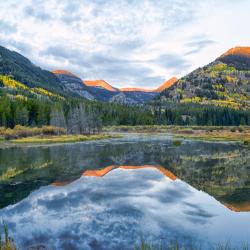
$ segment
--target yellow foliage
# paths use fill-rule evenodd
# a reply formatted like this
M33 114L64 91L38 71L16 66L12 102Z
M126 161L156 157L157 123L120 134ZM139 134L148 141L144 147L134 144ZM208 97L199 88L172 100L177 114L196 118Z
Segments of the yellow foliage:
M3 83L4 86L7 87L15 89L19 88L27 90L30 89L27 86L13 79L8 76L2 75L0 75L0 79Z
M39 94L51 97L56 97L61 99L65 99L64 98L45 89L41 88L29 88L29 87L25 85L20 82L13 79L9 76L5 75L0 75L0 79L3 83L4 86L9 88L16 89L22 89L30 92L34 94ZM14 97L20 99L22 100L26 98L25 97L21 95L18 95Z
M230 83L233 83L237 81L237 79L233 77L232 77L229 75L226 76L226 81Z

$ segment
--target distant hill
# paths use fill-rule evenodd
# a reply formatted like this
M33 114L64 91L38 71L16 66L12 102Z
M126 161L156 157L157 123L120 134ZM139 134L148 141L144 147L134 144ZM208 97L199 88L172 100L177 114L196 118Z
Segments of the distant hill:
M229 66L231 66L238 70L250 70L250 47L236 47L229 50L217 59L218 60L228 65Z
M74 93L75 95L76 96L85 98L89 100L93 100L95 99L93 95L90 93L89 92L87 86L85 86L80 78L72 73L68 71L64 70L55 70L53 71L52 71L57 77L61 83L62 86L64 91L67 92Z
M87 80L82 81L84 82L84 84L90 87L97 87L105 89L109 91L114 91L112 92L120 91L116 88L115 88L105 81L103 80L93 80L95 81Z
M123 104L142 104L147 102L151 100L157 96L164 89L170 86L178 79L172 78L164 83L159 88L150 90L151 89L135 88L123 88L119 89L113 86L104 80L82 80L74 74L66 70L55 70L51 72L53 72L59 79L64 89L73 92L86 98L91 100L95 100L107 102L111 102Z
M14 79L30 87L38 87L46 89L51 91L55 91L61 93L63 90L60 82L58 78L52 73L48 71L44 70L39 67L35 66L32 62L25 57L14 51L11 51L1 46L0 47L0 75L6 75L10 76Z
M219 57L213 62L203 67L197 69L177 81L170 87L164 90L160 95L160 99L162 102L167 101L181 103L193 103L206 104L233 108L238 109L242 108L246 109L250 108L250 47L238 47L231 49Z
M177 82L178 79L175 77L173 77L171 78L162 84L162 85L153 91L157 92L161 92L170 87L176 82Z

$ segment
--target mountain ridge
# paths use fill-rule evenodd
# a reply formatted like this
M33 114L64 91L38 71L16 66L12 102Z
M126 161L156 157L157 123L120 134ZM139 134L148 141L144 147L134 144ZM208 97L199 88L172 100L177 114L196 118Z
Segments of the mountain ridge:
M226 52L209 64L199 68L181 78L170 87L164 90L160 95L160 101L170 101L180 103L195 103L229 107L237 109L243 108L246 109L250 108L250 57L248 53L250 52L250 47L235 47Z
M170 86L178 79L174 77L165 82L156 89L132 88L117 88L113 86L104 80L83 80L79 77L73 73L69 71L60 69L57 69L52 71L61 81L63 85L71 91L77 94L77 90L84 97L90 100L94 100L95 99L100 101L109 102L114 102L122 104L129 104L131 105L144 103L149 101L156 97L162 90Z

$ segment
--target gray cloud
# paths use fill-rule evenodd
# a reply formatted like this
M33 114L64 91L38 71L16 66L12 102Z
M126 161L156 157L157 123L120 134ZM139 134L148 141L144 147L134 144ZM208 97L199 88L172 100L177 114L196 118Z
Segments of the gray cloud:
M27 17L32 17L40 21L47 21L51 19L52 19L52 13L48 13L50 12L46 10L44 6L44 1L38 0L33 0L31 5L29 5L25 8L24 9L24 15Z
M65 47L63 47L60 45L48 47L48 48L40 53L41 56L52 56L59 60L63 59L68 61L75 66L76 73L84 77L88 78L88 71L91 71L91 74L96 76L97 78L112 79L122 79L126 82L133 82L140 86L147 85L151 84L155 82L160 83L164 81L164 79L160 77L152 77L152 71L149 67L145 66L145 62L135 61L137 60L131 60L121 59L107 54L95 53L84 53L76 49L72 49ZM140 46L138 45L131 45L134 46ZM130 46L131 44L127 45Z
M198 53L203 49L210 45L214 44L216 42L210 39L204 39L202 40L191 41L185 44L190 50L189 51L185 53L185 55L189 55Z
M16 26L13 25L8 23L9 22L3 21L5 20L0 20L0 33L11 34L16 32L17 30Z
M186 70L192 65L185 59L186 58L177 54L164 54L153 60L157 63L163 67L172 69L181 71Z
M1 42L1 45L6 47L12 50L18 51L20 53L25 56L29 57L30 54L32 50L32 46L31 46L28 44L24 42L19 41L17 42L16 40L10 39L1 39L0 44Z

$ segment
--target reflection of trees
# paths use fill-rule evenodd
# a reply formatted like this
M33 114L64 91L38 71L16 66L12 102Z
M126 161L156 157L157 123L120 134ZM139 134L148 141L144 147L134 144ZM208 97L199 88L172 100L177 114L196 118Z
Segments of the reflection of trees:
M184 142L179 146L173 146L171 141L155 141L146 140L144 141L132 141L113 143L102 143L70 144L53 146L35 147L25 147L4 149L0 150L0 176L10 169L27 169L27 166L38 166L48 162L53 163L47 168L34 168L24 172L8 180L8 182L0 183L0 190L1 194L0 201L0 205L3 206L17 201L25 197L33 190L43 185L47 185L56 181L62 182L79 178L84 170L89 169L100 169L112 165L159 165L164 167L172 172L179 178L198 189L206 192L221 200L225 203L232 203L233 201L242 202L249 201L250 195L244 197L244 193L249 194L250 179L249 174L249 168L250 156L248 148L238 145L218 143L188 142Z

